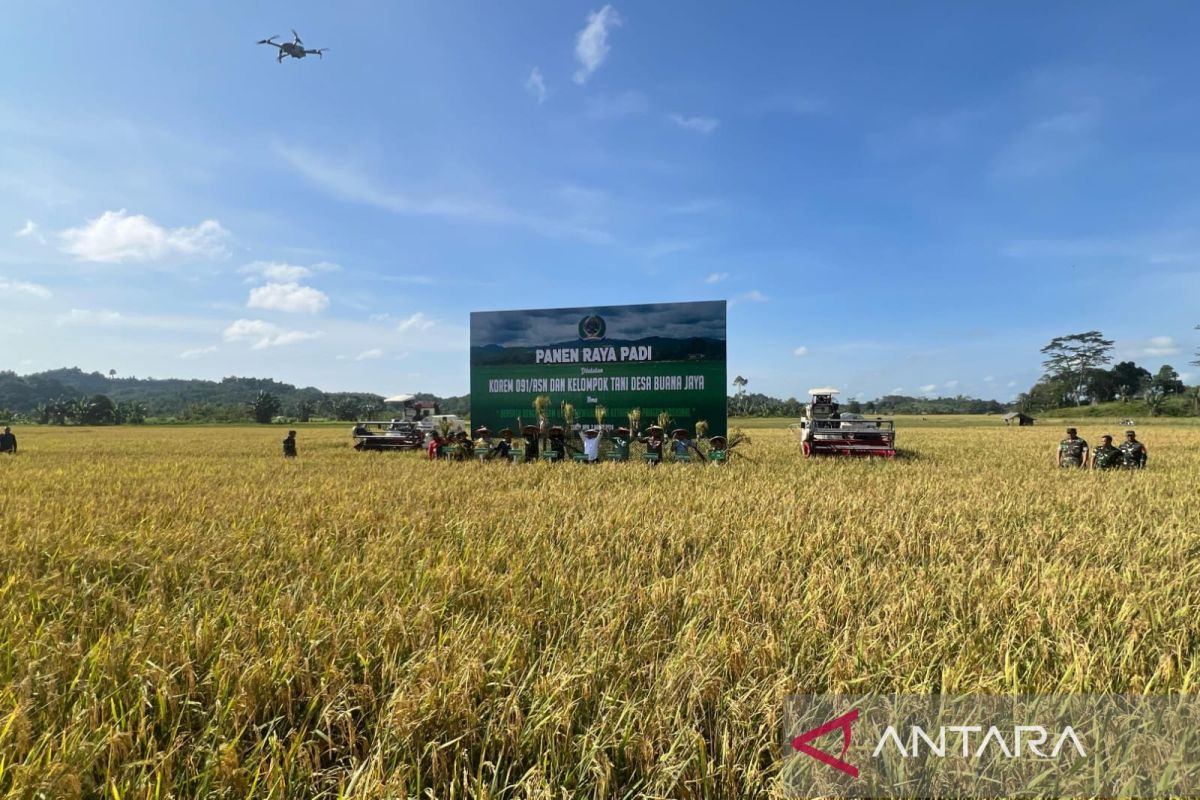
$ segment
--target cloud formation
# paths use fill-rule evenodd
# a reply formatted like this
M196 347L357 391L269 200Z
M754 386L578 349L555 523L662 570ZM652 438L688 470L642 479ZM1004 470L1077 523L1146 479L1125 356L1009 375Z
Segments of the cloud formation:
M313 274L313 270L307 267L282 262L256 261L239 268L239 272L246 274L257 275L271 281L294 282L309 277Z
M58 316L55 323L60 326L70 325L107 326L119 324L125 320L119 312L108 310L90 310L73 308L65 313Z
M208 346L206 347L194 348L183 351L179 355L179 359L190 360L202 357L204 355L209 354L218 350L217 346Z
M426 317L423 312L417 312L402 321L397 325L397 332L404 333L411 331L424 332L428 330L434 325L434 321Z
M227 255L226 242L230 233L215 220L204 220L197 226L166 229L144 215L131 215L122 209L118 211L108 211L78 227L66 229L59 234L62 250L80 261L104 263L151 262L172 258L218 258Z
M712 272L704 280L705 283L710 284L715 284L728 279L730 273L724 272Z
M525 82L525 89L536 98L539 105L544 103L548 92L543 75L538 67L534 67Z
M227 342L251 342L252 349L263 349L269 347L282 346L323 336L322 332L309 332L293 330L285 330L274 324L261 320L239 319L229 325L222 334Z
M383 350L379 348L371 348L360 353L353 358L354 361L361 361L380 359L384 354Z
M0 276L0 295L14 293L27 294L31 296L43 299L47 299L52 296L52 292L44 286L30 282L10 280Z
M793 350L793 355L797 357L802 357L807 356L809 352L809 348L806 346L798 346Z
M1181 346L1170 336L1157 336L1151 338L1138 352L1142 355L1152 357L1170 356L1179 354L1182 350Z
M291 313L317 314L329 305L329 297L319 290L292 282L286 283L270 283L250 290L247 307Z
M42 234L38 225L33 220L27 220L22 228L14 232L14 236L21 238L30 238L42 244L46 244L46 239Z
M616 10L610 5L606 5L599 11L589 13L587 24L576 36L575 57L580 65L572 77L577 84L584 84L596 70L604 63L611 49L608 40L610 30L621 25L622 21Z
M719 124L719 120L713 117L699 116L688 117L677 113L671 113L668 118L678 126L684 129L704 134L710 134Z

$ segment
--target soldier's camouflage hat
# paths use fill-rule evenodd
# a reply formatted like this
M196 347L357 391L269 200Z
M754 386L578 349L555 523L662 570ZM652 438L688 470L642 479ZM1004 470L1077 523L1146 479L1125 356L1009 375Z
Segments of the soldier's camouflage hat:
M1077 429L1073 427L1069 427L1065 430L1067 434L1075 434L1077 433Z
M1132 437L1136 436L1136 432L1133 430L1127 430L1124 434L1128 437Z

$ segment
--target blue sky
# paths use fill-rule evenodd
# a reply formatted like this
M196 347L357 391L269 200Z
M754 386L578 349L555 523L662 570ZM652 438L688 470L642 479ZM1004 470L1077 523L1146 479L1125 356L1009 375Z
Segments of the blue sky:
M1200 322L1200 104L1196 100L1198 5L1183 3L613 3L244 3L179 2L6 3L0 105L0 367L25 373L64 365L154 377L264 376L332 390L466 392L470 310L729 299L729 373L747 376L750 389L785 396L833 383L851 395L964 393L1006 399L1038 377L1041 347L1053 336L1096 328L1118 341L1117 357L1187 370ZM327 56L279 64L256 40L292 27Z

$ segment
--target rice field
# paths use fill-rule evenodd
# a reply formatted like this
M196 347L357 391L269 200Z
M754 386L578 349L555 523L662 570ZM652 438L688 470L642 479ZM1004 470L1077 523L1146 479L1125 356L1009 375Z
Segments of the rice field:
M904 458L889 462L804 461L782 422L750 429L749 457L724 466L429 463L416 454L357 453L349 448L348 427L299 426L299 459L282 460L279 427L23 428L17 458L0 457L0 796L23 798L374 798L777 797L785 695L835 692L1132 693L1197 692L1200 676L1200 426L1166 423L1138 428L1150 451L1150 468L1137 474L1060 471L1051 466L1059 425L1007 430L994 418L948 424L897 423ZM1108 429L1084 420L1080 433L1093 442Z

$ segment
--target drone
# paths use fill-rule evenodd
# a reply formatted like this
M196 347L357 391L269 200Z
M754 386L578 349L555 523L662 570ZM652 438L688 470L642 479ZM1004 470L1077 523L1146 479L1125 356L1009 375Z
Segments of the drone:
M330 48L306 49L296 30L292 29L294 40L290 42L278 43L274 41L279 35L273 36L257 42L257 44L267 44L278 48L277 62L281 63L285 56L297 59L301 59L308 55L316 54L319 58L323 58L323 53Z

